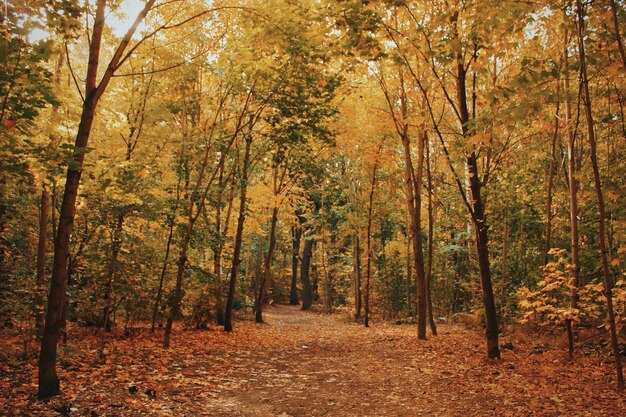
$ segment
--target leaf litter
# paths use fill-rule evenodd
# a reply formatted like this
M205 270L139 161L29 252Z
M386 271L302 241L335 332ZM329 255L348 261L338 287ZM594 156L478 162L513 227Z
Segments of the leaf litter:
M293 416L618 416L626 414L626 397L612 389L615 384L608 353L581 350L571 362L561 346L550 338L545 341L518 334L502 335L503 360L493 361L485 359L483 338L480 329L469 329L453 324L439 325L439 336L418 342L415 326L375 322L368 329L347 319L347 315L304 312L293 306L272 306L265 313L267 324L259 325L244 321L237 322L233 333L226 333L215 327L208 331L175 330L171 349L163 350L161 335L147 332L131 338L109 336L105 361L97 360L97 341L86 329L65 347L58 367L63 394L46 402L36 400L37 374L36 359L22 361L7 353L18 342L8 336L2 338L5 352L0 358L0 415L11 416Z

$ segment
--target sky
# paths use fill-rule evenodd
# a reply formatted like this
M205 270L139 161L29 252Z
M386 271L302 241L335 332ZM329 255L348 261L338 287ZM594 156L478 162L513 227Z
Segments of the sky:
M106 24L111 27L116 36L120 37L124 35L133 22L137 15L142 9L145 3L143 0L122 0L120 6L114 15L108 8L106 12ZM35 42L49 37L49 33L43 30L36 29L31 32L29 38L29 42ZM142 24L136 33L140 33L144 25ZM91 4L95 4L95 0L88 0Z

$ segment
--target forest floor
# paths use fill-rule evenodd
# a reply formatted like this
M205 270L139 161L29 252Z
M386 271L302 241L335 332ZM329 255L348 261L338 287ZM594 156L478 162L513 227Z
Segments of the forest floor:
M62 350L59 371L64 394L47 402L36 401L36 359L17 360L18 340L0 335L0 415L8 416L294 416L626 416L626 395L616 393L612 366L604 349L591 346L581 350L571 363L552 337L536 338L520 334L501 337L503 359L498 361L484 360L485 343L481 330L451 324L439 326L439 336L418 342L415 325L399 325L374 322L369 329L350 321L346 313L333 315L300 311L297 306L269 306L265 313L266 325L237 320L232 335L216 329L205 331L175 331L170 350L163 350L160 335L153 336L146 332L132 337L112 336L107 342L106 361L96 361L98 341L88 330Z

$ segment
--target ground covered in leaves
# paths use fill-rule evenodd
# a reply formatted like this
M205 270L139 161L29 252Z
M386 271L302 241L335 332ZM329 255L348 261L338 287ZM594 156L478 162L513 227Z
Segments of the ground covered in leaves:
M491 362L484 359L484 344L481 331L457 325L440 325L439 336L418 343L415 326L375 323L368 329L347 319L347 314L326 314L299 311L298 307L276 306L267 309L266 325L236 321L234 334L225 333L216 328L208 331L176 331L170 350L162 349L160 333L152 337L147 331L130 337L112 337L108 340L105 362L96 360L98 341L91 335L71 340L62 351L60 370L63 395L46 402L36 401L36 359L23 360L17 359L18 340L0 333L0 415L13 416L331 416L615 416L626 415L626 395L616 393L612 368L604 349L597 350L591 345L581 350L573 362L569 362L556 340L533 338L519 334L502 336L503 360Z

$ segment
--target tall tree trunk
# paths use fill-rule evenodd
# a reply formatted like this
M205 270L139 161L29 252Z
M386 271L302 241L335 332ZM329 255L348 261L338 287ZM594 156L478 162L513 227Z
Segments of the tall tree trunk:
M169 223L169 229L162 269L161 270L158 287L152 314L151 331L154 334L158 310L162 296L164 283L168 268L171 245L173 238L173 231L175 223L175 209L173 215Z
M43 399L60 394L60 385L56 370L56 361L57 345L62 318L67 281L67 270L69 255L69 247L75 213L76 202L85 152L94 118L98 98L96 81L101 42L104 24L106 0L98 0L89 50L89 63L86 84L86 93L75 143L73 162L68 168L64 193L61 207L57 238L55 242L53 266L48 303L39 359L39 377L38 398Z
M413 248L413 260L416 273L418 324L418 339L426 339L426 317L427 313L426 298L426 289L421 224L421 187L423 171L424 153L424 136L425 130L423 125L418 144L418 167L417 174L414 170L411 153L411 145L409 133L408 114L408 101L404 84L403 74L400 69L399 73L400 87L400 115L397 115L396 102L390 95L383 78L380 80L386 100L393 118L396 129L403 145L404 169L404 175L406 191L407 210L410 222L410 236Z
M229 227L234 199L236 184L233 182L230 189L229 196L228 205L225 218L223 222L224 226L222 229L221 212L221 208L219 204L216 213L216 229L219 234L219 240L214 255L214 273L216 281L217 290L216 297L216 322L218 326L223 326L225 323L224 301L222 283L222 254L224 246L224 238L227 234ZM235 177L233 172L233 174L233 180Z
M602 186L597 157L597 146L595 134L591 100L589 90L589 83L586 64L586 58L584 40L585 27L584 12L581 0L576 0L578 20L578 45L580 61L580 80L582 87L588 140L590 149L590 157L592 164L599 213L598 234L601 263L604 279L604 287L607 304L607 316L615 365L618 388L621 392L624 388L624 380L615 322L615 313L613 307L612 289L613 285L608 261L605 224L606 220L605 207L602 190Z
M223 244L219 243L214 254L214 274L216 281L216 286L217 290L216 297L216 324L219 326L223 326L225 322L224 313L224 307L222 291L221 278L222 273L221 260L223 248Z
M225 311L224 331L230 332L233 330L232 319L232 312L233 308L237 282L241 260L241 252L245 219L246 202L248 175L248 171L249 167L252 141L251 131L245 141L245 147L242 171L240 181L240 201L239 210L233 255L233 261L230 278Z
M563 64L564 78L565 112L565 120L567 128L568 142L568 160L569 174L568 178L569 190L570 218L570 231L571 253L570 284L571 288L570 295L570 308L577 309L580 267L579 254L578 208L577 198L578 190L578 175L575 129L573 122L570 95L569 64L568 52L567 48L568 38L567 30L564 34ZM568 350L570 357L573 356L575 340L574 330L572 321L568 319L565 323L567 332L568 342Z
M368 220L366 234L366 249L367 259L366 268L365 291L364 326L369 328L370 297L371 262L372 264L373 252L371 242L371 233L373 217L373 204L374 196L377 180L377 174L380 151L382 148L382 144L378 151L374 165L372 175L371 186L369 195L368 216Z
M404 152L405 168L405 180L407 192L407 204L410 221L410 233L413 251L413 266L416 272L417 301L418 323L418 339L426 339L426 288L424 278L424 269L422 239L418 213L419 209L416 205L415 186L417 182L414 178L413 164L411 158L411 151L410 142L408 136L408 125L405 125L405 133L402 139ZM422 151L424 147L419 147Z
M313 290L311 282L310 271L314 241L312 236L306 236L305 239L302 257L300 275L302 287L302 310L306 310L312 308L313 298Z
M111 254L108 267L107 280L105 286L105 306L102 320L98 327L103 326L106 332L110 332L112 325L111 316L114 296L113 285L117 271L118 255L121 248L121 239L123 228L123 224L125 216L124 212L122 212L118 215L118 219L113 234L111 246Z
M276 228L278 217L278 208L276 205L272 211L271 223L269 239L269 245L264 267L263 275L260 281L259 288L255 302L255 323L263 323L262 311L265 294L265 290L271 274L271 265L276 244Z
M472 222L474 227L481 285L485 312L487 347L487 358L499 358L500 354L498 341L499 335L497 313L493 290L488 245L488 225L485 210L485 202L481 194L483 185L479 174L478 157L474 149L466 158L466 163L470 193L469 200L469 207L471 211ZM457 71L456 76L457 86L457 100L459 115L459 120L461 124L463 137L467 140L475 133L470 128L470 120L467 102L466 80L467 72L465 67L463 51L459 48L456 53ZM458 11L453 17L453 22L455 26L455 38L459 38L456 29L458 17Z
M35 314L36 334L39 339L43 336L44 322L44 284L46 265L46 258L48 239L47 239L50 208L50 196L46 185L43 183L41 192L39 224L38 247L36 264L37 278L37 287L35 301Z
M471 179L471 191L472 207L475 217L474 224L481 282L485 312L486 323L487 353L489 358L499 358L500 356L498 341L498 332L497 315L493 291L489 259L488 244L488 231L485 213L484 204L480 194L481 185L478 179L478 173L476 155L472 154L467 160L470 171L473 175Z
M36 312L35 317L36 335L40 341L43 335L45 315L45 287L44 283L45 279L47 261L46 260L48 244L48 232L50 219L52 215L53 232L56 231L54 211L55 209L55 190L53 185L53 192L52 199L46 182L42 181L40 208L39 228L37 262L37 294L35 298L35 304ZM55 87L61 87L61 82L62 68L65 62L65 53L59 53L55 69L54 83ZM57 140L54 134L50 132L49 137L48 149L54 149L57 145ZM51 122L55 120L58 115L59 108L55 104L53 111Z
M407 294L407 302L409 310L417 314L417 304L413 302L412 279L412 262L413 262L411 246L412 244L412 239L410 231L410 218L407 218L407 222L406 245L406 266Z
M556 148L559 131L559 125L560 117L559 113L560 109L560 78L557 83L557 101L555 113L553 133L551 142L550 163L548 174L546 204L546 239L544 253L543 266L547 265L549 252L552 245L552 222L553 218L552 207L553 197L554 179L556 175Z
M421 218L421 194L424 165L424 149L427 138L425 125L423 125L418 140L418 160L416 172L412 170L413 176L415 223L417 234L416 236L417 242L415 258L416 260L417 282L416 280L417 290L418 322L418 339L426 339L426 327L428 311L427 288L425 273L424 253L422 241Z
M355 302L355 320L360 320L362 307L361 279L361 264L360 255L361 257L360 239L358 233L355 233L354 240L354 280Z
M96 107L100 98L106 89L121 60L126 49L139 24L154 5L155 0L148 0L130 28L120 42L110 62L99 83L97 79L101 42L104 28L106 0L98 0L89 48L89 57L85 87L85 97L75 142L73 161L68 168L64 193L60 213L59 225L55 241L54 256L46 317L39 359L39 378L38 397L42 399L51 397L60 393L59 379L56 370L56 361L57 345L67 282L67 271L70 241L75 214L76 202L85 153L94 119Z
M185 234L181 242L179 258L177 264L177 271L174 295L170 307L170 313L167 320L164 335L163 348L169 348L173 322L180 314L180 310L182 295L182 283L186 264L189 245L191 238L196 217L194 218L190 211L189 219ZM190 205L190 210L192 210L195 203L192 197Z
M437 332L432 305L432 289L434 245L434 204L433 200L434 194L434 190L431 170L430 145L427 134L425 137L426 153L426 164L427 178L428 194L427 198L428 222L428 248L427 246L428 260L426 266L426 290L428 319L432 335L436 336Z
M299 305L299 300L297 290L298 262L299 258L300 244L302 233L302 229L297 226L292 226L292 236L293 240L292 245L292 273L291 278L290 301L290 305Z

